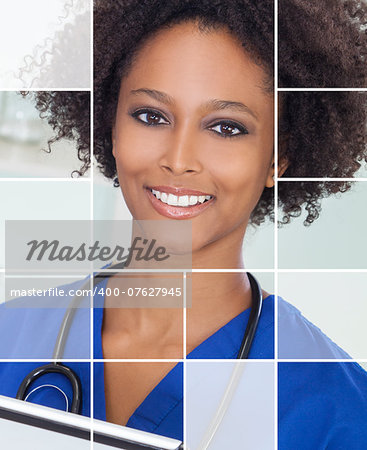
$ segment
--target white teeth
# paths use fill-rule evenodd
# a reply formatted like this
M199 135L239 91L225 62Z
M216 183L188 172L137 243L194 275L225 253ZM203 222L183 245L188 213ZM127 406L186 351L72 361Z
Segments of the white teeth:
M183 206L184 207L189 206L189 198L186 194L185 196L179 196L178 199L178 204L179 206Z
M170 194L152 189L150 190L156 198L165 203L169 205L174 206L186 207L204 203L204 202L209 200L213 197L209 195L202 196L188 195L177 196L170 193Z
M190 207L191 205L195 205L196 204L198 200L197 196L190 196L189 201L189 203Z
M174 194L169 194L168 197L167 204L173 206L177 206L178 204L178 200L177 196L173 195Z

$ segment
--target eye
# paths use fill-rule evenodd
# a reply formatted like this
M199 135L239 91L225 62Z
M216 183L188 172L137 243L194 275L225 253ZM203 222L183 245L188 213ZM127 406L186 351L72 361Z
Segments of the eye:
M160 113L156 111L152 110L139 110L131 114L134 118L143 123L149 126L155 126L160 125L169 124L169 121Z
M224 121L214 124L208 128L223 137L232 137L240 135L248 134L247 130L244 126L234 122Z

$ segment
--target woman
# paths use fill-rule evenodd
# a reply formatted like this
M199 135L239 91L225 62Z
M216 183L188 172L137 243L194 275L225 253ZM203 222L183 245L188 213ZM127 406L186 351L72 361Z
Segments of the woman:
M234 1L222 2L186 0L169 2L101 1L95 4L95 34L94 153L102 173L119 185L134 219L162 220L166 218L192 221L193 235L192 249L193 269L244 269L240 271L219 274L193 273L192 307L187 310L187 358L236 359L252 303L252 292L242 259L242 240L249 223L260 225L272 212L275 169L273 111L273 6L271 2ZM279 448L365 448L367 437L361 426L366 417L366 375L359 366L348 363L282 363L279 368ZM308 93L285 93L279 98L280 130L278 176L352 176L362 159L366 159L365 96L355 93ZM182 365L175 362L153 363L98 362L95 366L94 417L182 439ZM104 308L95 310L94 355L96 359L165 358L179 360L182 356L182 310L166 310L109 308L110 297L105 295ZM302 183L279 185L279 197L283 212L281 223L286 223L305 207L308 213L305 224L310 224L319 216L319 198L348 189L349 183ZM80 93L80 105L70 121L57 114L73 101L71 95L40 93L38 99L40 109L48 102L55 108L51 115L60 138L73 127L80 137L79 150L87 168L89 160L83 132L88 116ZM274 297L263 291L264 305L249 358L273 358L273 311ZM322 343L335 358L344 358L345 354L307 322L301 321L304 336L311 336L306 345ZM295 62L293 68L287 63L287 81L296 80L300 69ZM346 53L340 80L354 73ZM310 27L299 19L311 47L316 44ZM339 19L338 27L358 29L356 22ZM345 45L363 60L363 50L350 42ZM336 74L332 65L320 59L324 73ZM366 79L366 66L361 64L354 79ZM310 427L314 431L308 442L301 438ZM102 285L114 287L118 281L114 276ZM324 32L331 34L337 25L330 22ZM319 11L328 11L328 3L320 2ZM335 412L331 421L327 420L331 405ZM281 300L282 305L291 312L291 307ZM311 394L307 387L311 382L314 386ZM307 408L319 412L310 416ZM3 380L10 375L4 368ZM324 86L321 77L314 82ZM86 368L78 367L80 377ZM289 48L288 59L294 50Z

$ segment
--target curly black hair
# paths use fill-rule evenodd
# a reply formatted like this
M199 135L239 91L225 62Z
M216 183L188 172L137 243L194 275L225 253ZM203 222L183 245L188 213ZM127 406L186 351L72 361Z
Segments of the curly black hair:
M87 171L90 165L90 114L91 110L90 106L90 93L81 91L24 91L20 93L25 97L29 96L33 97L35 101L35 105L39 113L40 118L46 120L52 128L55 134L48 142L48 151L51 151L52 144L61 139L66 139L75 141L78 154L78 159L83 163L81 169L73 171L73 174L81 176Z
M158 0L95 0L94 17L94 156L102 173L118 186L115 161L112 152L111 130L115 115L121 81L128 70L134 57L146 40L161 28L192 20L205 29L224 27L240 39L244 48L273 80L274 47L273 18L274 6L272 0L172 0L165 2ZM294 86L345 86L348 79L356 86L361 86L367 78L366 60L365 31L361 26L367 14L367 5L363 6L359 0L320 0L316 1L282 0L280 5L279 80L281 85ZM279 153L282 160L289 162L284 177L352 177L363 161L367 161L366 95L358 92L282 92L280 96ZM300 215L304 206L308 214L304 223L309 225L319 216L320 199L334 193L347 191L351 184L347 182L279 182L279 203L283 211L280 222L287 223L292 217ZM259 225L269 216L273 221L274 197L273 188L265 188L251 218L253 224ZM336 57L334 45L324 45L323 36L328 36L327 43L333 35L345 37ZM72 126L83 140L79 131L85 118L85 111L80 104L80 116L76 115ZM74 99L54 92L50 103L67 105ZM61 130L65 125L65 115L51 114ZM83 149L84 161L83 173L89 162ZM284 16L292 9L292 20ZM303 14L295 14L301 7ZM296 45L301 36L303 42Z
M352 178L361 165L367 161L367 92L308 92L279 92L279 101L281 111L278 130L279 136L279 152L280 158L285 158L289 165L283 176L293 178ZM303 206L308 213L303 224L308 225L318 218L321 210L320 200L332 194L348 191L352 183L345 181L324 182L310 181L290 182L280 181L278 185L279 203L283 213L280 223L288 223L291 217L300 216Z
M365 0L278 0L279 8L279 32L278 47L279 61L278 65L279 87L299 87L318 88L331 87L358 88L367 86L367 5Z

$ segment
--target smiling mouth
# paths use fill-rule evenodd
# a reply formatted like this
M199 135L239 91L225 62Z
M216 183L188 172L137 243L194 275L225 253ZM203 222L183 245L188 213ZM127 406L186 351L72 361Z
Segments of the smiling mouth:
M176 195L162 191L157 190L148 188L152 193L155 197L163 203L172 206L176 206L186 208L192 206L200 205L214 198L210 195Z
M216 200L215 196L202 192L190 189L170 187L171 186L156 186L145 188L149 199L154 209L161 215L175 219L190 219L200 214L208 208Z

